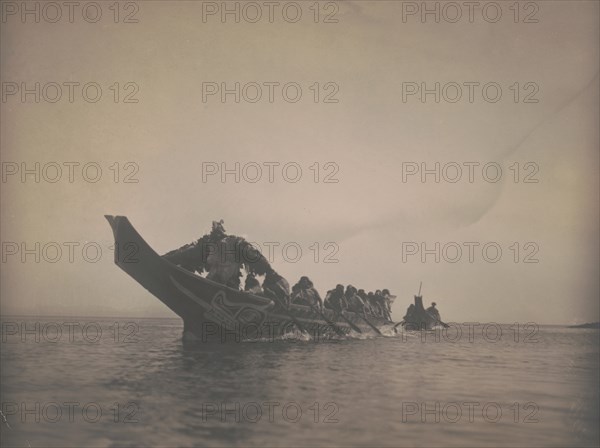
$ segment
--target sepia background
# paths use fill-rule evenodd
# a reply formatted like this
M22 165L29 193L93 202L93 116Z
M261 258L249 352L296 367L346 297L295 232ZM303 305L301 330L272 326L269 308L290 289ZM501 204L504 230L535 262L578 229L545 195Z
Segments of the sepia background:
M135 23L114 23L104 2L103 19L91 24L76 15L73 23L23 22L11 16L1 25L1 76L3 83L96 82L103 87L102 99L95 103L84 102L78 89L74 102L21 101L19 94L2 98L0 143L3 163L99 163L104 173L97 183L86 182L76 168L74 181L36 182L10 175L1 183L1 238L4 243L97 242L104 251L96 263L86 262L77 250L72 264L64 256L55 264L3 253L1 284L1 314L161 317L174 315L112 264L112 234L103 214L125 214L159 254L193 241L210 230L211 220L224 219L227 231L257 242L298 243L304 251L300 262L289 263L276 250L273 266L291 283L308 274L322 294L339 282L370 290L388 288L398 297L392 310L398 321L422 282L425 301L436 300L445 321L576 323L598 320L599 139L598 134L598 2L539 2L538 23L515 23L507 8L501 21L490 25L477 14L473 23L402 19L402 2L338 2L337 23L315 23L308 3L302 3L303 17L296 24L277 19L252 23L202 16L202 2L140 2ZM274 102L221 101L216 94L203 102L202 87L203 83L298 82L304 91L298 103L287 103L277 92ZM473 102L422 101L415 95L403 102L402 91L403 83L496 82L504 89L502 99L490 104L477 93ZM275 181L250 182L202 178L202 163L298 163L304 170L297 183L285 182L277 169ZM498 263L486 262L478 251L472 264L464 256L456 264L413 256L402 262L402 248L404 243L497 242L504 251ZM435 182L414 176L402 182L403 163L494 163L504 167L501 182L487 183L477 169L475 181ZM535 183L514 182L509 166L515 163L539 165ZM339 247L334 263L315 262L308 246L333 242ZM336 163L338 183L314 182L311 164ZM336 103L314 102L311 84L337 84ZM110 165L137 164L136 183L114 182ZM513 83L539 85L535 103L514 102ZM136 83L138 103L123 103L125 83ZM536 263L523 263L523 244L537 244ZM517 241L522 246L518 263L508 248ZM110 86L118 82L121 95L116 104Z

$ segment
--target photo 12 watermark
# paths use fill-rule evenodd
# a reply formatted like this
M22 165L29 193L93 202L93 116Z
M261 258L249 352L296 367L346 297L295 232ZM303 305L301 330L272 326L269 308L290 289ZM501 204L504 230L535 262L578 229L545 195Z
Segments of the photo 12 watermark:
M460 23L496 23L500 22L534 24L539 22L539 15L540 7L539 2L527 1L512 1L507 1L418 1L402 1L402 23L449 23L453 24Z
M527 424L540 422L538 413L540 409L537 403L533 402L504 404L497 402L476 402L472 401L456 402L444 402L436 401L430 402L402 401L401 406L401 423L498 423L502 421L509 423Z
M402 342L415 342L414 333L410 332L419 332L419 339L421 343L453 343L466 342L470 344L483 343L490 343L495 344L503 341L513 343L532 344L540 342L539 337L539 325L534 322L521 323L517 322L509 325L492 322L465 322L461 323L453 322L444 322L444 325L437 326L433 329L429 329L425 323L416 323L406 322L403 327L407 331L400 333Z
M303 83L292 81L267 81L257 82L253 81L247 82L202 82L202 103L262 103L314 103L336 104L340 101L338 96L340 89L339 85L332 81Z
M109 403L101 403L96 401L84 402L72 400L58 402L54 401L44 402L5 401L1 402L2 417L6 425L16 421L22 424L38 424L66 422L75 424L86 423L114 423L123 424L140 423L141 412L140 403L133 401L122 403L117 402Z
M314 263L320 263L331 264L339 263L337 256L340 250L338 243L332 241L326 242L315 242L305 245L292 241L282 242L272 241L270 242L249 242L250 246L257 251L271 263L279 262L294 263L300 262L304 257L308 257ZM250 263L258 261L258 257L251 253L247 246L235 252L234 257L236 262ZM224 260L228 253L225 250L220 252Z
M108 255L111 260L120 263L139 263L139 256L140 247L138 243L133 241L120 243L106 244L93 241L82 242L74 241L1 241L1 263L47 263L52 264L61 263L90 263L95 264Z
M401 177L403 183L415 182L428 183L498 183L504 178L514 183L535 184L540 182L538 175L541 167L535 162L515 162L508 164L502 164L497 162L455 161L447 162L401 162Z
M287 23L292 24L303 22L329 24L339 23L339 3L335 1L301 1L222 1L218 2L212 1L202 1L202 23L279 23Z
M134 82L120 82L70 81L33 82L29 81L2 81L1 86L1 97L2 103L21 103L28 104L35 103L64 104L83 103L94 104L100 102L104 97L104 102L108 102L128 104L136 104L140 101L138 97L140 86Z
M83 183L94 184L103 181L108 182L130 184L140 183L138 176L140 169L139 165L135 162L64 161L30 162L2 161L0 169L2 183L71 183Z
M334 402L303 404L293 401L286 402L272 401L262 402L203 402L201 406L201 422L214 421L236 423L257 423L265 420L271 423L283 422L288 423L298 423L302 421L307 421L318 424L335 424L340 422L338 418L339 408L338 404Z
M540 102L538 95L541 87L533 81L501 83L493 81L466 81L458 82L452 81L443 83L439 82L410 81L401 83L402 102L407 103L411 102L436 103L497 103L503 99L514 103L535 104Z
M402 243L402 263L415 262L426 263L430 262L439 263L476 263L483 262L492 264L500 262L504 257L511 260L515 263L535 264L541 261L536 257L540 249L539 243L533 241L521 242L513 242L504 245L495 241L486 241L482 242L476 241L424 242L411 241Z
M503 342L510 344L536 344L540 342L538 324L534 322L503 324L492 322L446 322L431 329L424 323L403 322L395 324L391 321L379 329L385 333L385 337L394 338L402 343L413 344L417 343L428 344L440 343L445 344L496 344ZM306 344L332 340L340 337L335 323L304 325L301 331L295 321L252 323L242 323L235 321L223 321L219 324L207 320L195 326L192 334L188 335L189 340L199 343L243 344L284 342ZM344 317L357 315L356 311L349 313L345 311ZM344 336L352 338L352 333Z
M135 321L104 323L93 321L56 321L4 320L0 322L2 343L53 343L96 344L105 343L126 344L139 342L139 324Z
M0 1L1 23L16 23L29 24L50 23L54 24L67 23L113 23L134 24L139 23L140 2L128 1L92 1L88 2L72 1Z
M278 182L297 183L303 180L314 183L333 184L339 183L338 175L340 168L336 162L314 162L309 165L293 161L279 162L271 161L223 162L206 161L201 163L202 183L215 182L225 183L229 182L238 183L274 183Z
M314 263L321 263L330 264L339 263L338 254L340 250L338 243L332 241L326 242L311 242L302 244L294 241L269 241L261 242L249 241L245 244L237 244L231 247L222 242L211 242L199 241L183 247L184 252L193 253L195 258L205 260L205 263L210 259L212 263L228 264L233 262L239 265L251 265L265 260L269 263L282 262L296 264L306 257ZM175 252L166 255L167 259L176 263L183 261ZM205 265L205 269L210 269Z
M340 328L332 321L328 322L305 324L301 330L293 320L287 321L267 321L259 323L253 322L240 322L232 319L226 320L214 313L215 320L221 322L204 321L194 326L184 337L194 343L248 344L259 343L271 343L278 342L306 344L332 340L340 337Z

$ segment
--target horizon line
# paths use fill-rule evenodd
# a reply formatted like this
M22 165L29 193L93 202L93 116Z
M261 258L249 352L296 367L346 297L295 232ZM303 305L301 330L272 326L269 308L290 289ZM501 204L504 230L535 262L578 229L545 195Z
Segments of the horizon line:
M4 314L0 313L0 319L20 317L35 318L91 318L114 319L177 319L183 322L182 318L178 316L170 317L156 317L124 316L118 316L110 315L112 316L94 315L56 315L50 314L46 315L42 314ZM587 322L567 324L569 323L545 323L543 324L535 322L531 322L541 326L559 326L568 327L589 324L593 324L600 323L600 321L587 321ZM495 323L501 325L510 325L516 322L505 322L505 323L489 321L481 322L471 320L467 320L459 324L472 323L484 324ZM530 322L518 322L519 324L524 325ZM448 321L446 323L458 323L460 322Z

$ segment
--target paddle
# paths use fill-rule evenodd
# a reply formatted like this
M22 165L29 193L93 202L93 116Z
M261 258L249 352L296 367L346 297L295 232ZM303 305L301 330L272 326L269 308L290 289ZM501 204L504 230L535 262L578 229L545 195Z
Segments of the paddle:
M399 326L405 323L405 321L403 320L400 322L395 324L393 328L395 329Z
M449 328L450 326L447 324L436 318L430 313L426 311L425 311L429 317L430 317L436 321L436 322L440 324L445 328Z
M382 335L382 334L378 328L374 325L364 316L358 313L354 313L366 322L374 331L380 335Z
M277 303L286 313L302 333L306 333L308 334L304 328L298 321L288 308L285 307L281 302L279 298L272 290L268 288L264 288L265 291L273 298L274 298Z
M434 320L445 328L449 328L449 325L443 322L435 317L430 313L426 310L425 309L425 313ZM419 293L419 297L420 297L422 282L420 284Z
M308 303L313 312L314 312L321 316L334 330L337 334L343 337L347 336L346 335L338 326L325 316L325 314L319 309L314 307L309 301L305 299L305 302ZM301 294L304 299L304 291L301 291Z
M336 312L336 315L338 315L344 319L353 329L359 333L363 333L362 332L359 327L358 327L343 314L343 310L339 313ZM382 334L377 327L376 327L371 323L362 315L356 312L354 314L358 316L364 320L370 327L380 335L382 335Z
M365 321L374 331L380 335L382 335L382 334L379 329L375 326L363 315L358 312L353 313ZM356 326L343 314L343 309L339 314L351 327L360 333L362 333L362 331ZM360 300L362 301L362 297ZM364 312L364 307L363 309ZM364 306L364 302L363 305Z
M338 335L345 337L346 333L337 326L334 322L327 318L323 312L311 305L311 309L318 314L335 330ZM350 324L353 328L354 328L352 324Z
M343 311L339 313L338 313L334 311L334 313L338 316L339 316L348 323L351 328L355 331L362 334L362 330L358 327L343 314Z

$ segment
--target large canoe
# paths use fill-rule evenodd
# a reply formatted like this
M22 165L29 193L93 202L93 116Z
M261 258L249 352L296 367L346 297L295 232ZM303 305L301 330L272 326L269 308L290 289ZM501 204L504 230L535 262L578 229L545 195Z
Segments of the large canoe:
M288 311L267 297L255 295L227 287L177 266L155 252L140 235L125 216L115 216L105 215L113 230L115 242L115 262L118 266L184 320L184 338L192 337L204 341L237 341L280 337L297 330L296 320L313 339L326 338L355 331L352 326L367 334L375 332L369 324L379 328L392 322L371 315L367 323L363 317L351 312L343 313L347 320L330 310L324 310L322 315L307 306L292 305Z

